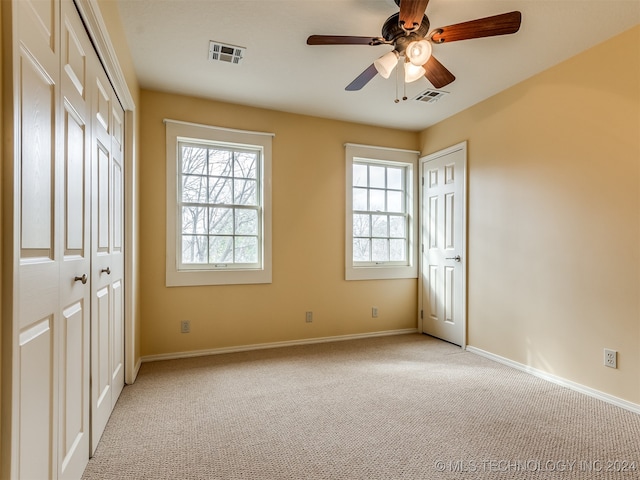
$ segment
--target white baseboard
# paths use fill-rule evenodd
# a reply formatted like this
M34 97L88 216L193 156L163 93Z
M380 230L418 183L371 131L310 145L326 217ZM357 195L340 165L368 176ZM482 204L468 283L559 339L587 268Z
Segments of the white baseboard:
M625 400L583 385L532 367L483 350L472 346L467 346L466 350L470 352L530 374L556 384L587 395L617 406L635 413L640 414L640 405Z
M166 354L150 355L141 357L141 363L157 361L213 355L248 351L302 345L315 344L377 337L416 333L419 331L415 328L390 330L366 333L314 338L267 343L245 345L230 347L172 353Z

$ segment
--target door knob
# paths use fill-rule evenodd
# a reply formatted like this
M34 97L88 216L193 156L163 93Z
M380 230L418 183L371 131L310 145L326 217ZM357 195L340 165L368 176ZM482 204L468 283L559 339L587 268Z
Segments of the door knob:
M110 272L110 267L105 268L107 269L103 269L102 268L101 273L107 273L105 274L110 275L111 271Z
M456 255L455 257L445 257L446 260L453 260L460 263L461 259L460 255Z
M86 284L88 279L87 275L85 274L81 275L83 276L75 276L74 278L74 282L81 281L82 284Z

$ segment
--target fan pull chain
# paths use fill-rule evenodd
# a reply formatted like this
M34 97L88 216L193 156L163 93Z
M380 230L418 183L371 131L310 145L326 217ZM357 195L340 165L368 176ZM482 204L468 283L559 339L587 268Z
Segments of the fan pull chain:
M406 86L405 75L404 62L405 60L403 56L398 57L398 63L396 69L396 83L395 87L396 91L396 97L394 103L400 103L399 92L400 88L399 85L402 81L402 87L403 93L402 100L406 101L408 98L406 94Z
M402 56L398 57L398 61L395 71L396 69L396 81L395 83L396 97L394 101L395 103L399 103L399 92L400 72L400 67L402 63Z
M403 82L403 96L402 100L405 101L407 100L406 89L406 83L404 74L402 78ZM404 73L404 68L403 70L403 75Z

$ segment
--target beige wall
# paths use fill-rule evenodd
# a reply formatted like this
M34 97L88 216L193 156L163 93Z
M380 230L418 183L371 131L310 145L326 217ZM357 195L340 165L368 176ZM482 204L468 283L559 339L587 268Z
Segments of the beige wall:
M417 280L363 281L344 281L345 163L344 143L349 142L412 149L417 147L419 134L297 115L143 90L141 97L141 274L142 354L147 355L407 328L416 327ZM273 283L266 285L187 287L165 288L165 135L164 118L247 130L273 132ZM191 334L181 334L179 325L180 320L191 320ZM314 323L305 324L305 311L314 311ZM379 318L371 319L371 306L380 308Z
M428 154L463 140L469 140L468 344L638 404L640 401L640 26L630 30L422 132L421 151ZM617 371L603 366L604 347L619 351Z

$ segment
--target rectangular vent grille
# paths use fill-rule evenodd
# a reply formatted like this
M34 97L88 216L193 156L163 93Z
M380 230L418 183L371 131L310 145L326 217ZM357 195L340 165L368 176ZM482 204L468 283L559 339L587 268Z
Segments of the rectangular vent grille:
M234 64L239 64L243 57L243 54L246 48L222 43L214 41L210 41L209 50L209 60L213 61L217 61Z
M414 100L423 102L428 103L435 103L443 97L449 94L449 92L442 91L436 90L426 90L415 97Z

